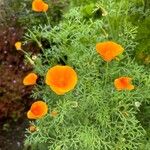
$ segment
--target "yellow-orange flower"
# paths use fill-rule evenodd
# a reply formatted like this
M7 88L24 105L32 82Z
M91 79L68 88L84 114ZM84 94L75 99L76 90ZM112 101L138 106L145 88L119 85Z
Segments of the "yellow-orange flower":
M33 0L32 5L32 10L38 12L46 12L48 9L48 4L44 2L42 1L44 0Z
M48 107L46 103L42 101L36 101L38 102L34 102L31 107L29 111L27 113L27 117L30 119L37 119L41 118L46 115L48 111Z
M28 75L24 77L23 82L24 85L32 85L36 84L36 81L38 77L37 76L35 73L29 73Z
M50 86L50 87L56 94L61 95L62 95L71 90L74 89L74 88L77 83L77 76L76 72L72 68L68 66L63 66L57 65L49 69L46 75L46 84Z
M123 90L133 90L134 88L134 84L133 86L131 82L132 78L126 77L121 77L117 79L115 79L114 84L116 88L118 91Z
M21 47L22 43L18 41L18 42L15 43L15 46L16 50L21 50Z
M111 41L106 41L108 42L97 43L96 45L96 49L97 51L100 55L105 61L109 62L117 56L121 54L122 52L123 54L124 48L122 46L116 43Z

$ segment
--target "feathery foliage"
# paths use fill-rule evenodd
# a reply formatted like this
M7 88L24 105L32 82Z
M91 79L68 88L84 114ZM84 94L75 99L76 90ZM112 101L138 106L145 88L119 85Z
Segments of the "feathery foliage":
M40 75L41 79L39 83L35 88L32 95L34 99L42 99L49 105L49 112L56 109L59 113L58 116L54 118L48 114L43 118L38 120L34 123L37 128L37 131L33 133L28 132L27 135L26 144L41 144L47 150L129 150L142 149L144 137L146 133L136 116L139 109L135 106L135 102L149 102L150 98L149 92L150 88L150 77L147 71L143 67L138 65L135 61L130 58L129 52L134 50L134 49L137 44L134 40L136 35L137 29L128 21L127 16L129 5L129 0L116 2L112 0L105 1L101 0L98 4L108 12L108 15L95 20L91 18L90 20L85 19L82 13L82 8L78 7L72 9L64 16L64 20L58 25L50 29L46 26L38 26L29 31L25 38L26 42L35 41L41 48L43 53L39 55L35 61L34 71ZM78 84L74 90L62 96L59 96L52 92L48 86L44 83L47 70L56 64L68 65L73 67L76 71L78 75ZM109 63L104 62L99 56L95 49L96 42L108 41L106 40L113 40L120 44L125 48L125 52L121 56L119 61L115 60ZM121 76L128 76L133 78L133 82L135 86L135 90L131 91L123 91L119 92L115 89L113 84L114 80ZM46 46L42 42L44 38Z

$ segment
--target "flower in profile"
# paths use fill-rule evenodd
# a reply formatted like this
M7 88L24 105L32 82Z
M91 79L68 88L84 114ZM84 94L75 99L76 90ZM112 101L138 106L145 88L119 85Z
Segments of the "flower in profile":
M23 82L24 85L32 85L36 84L36 81L38 77L37 76L35 73L29 73L28 75L24 77Z
M42 1L44 0L33 0L32 5L32 10L38 12L46 12L48 9L48 4L44 2Z
M70 91L70 90L74 89L74 88L77 83L77 75L74 69L68 66L63 66L57 65L49 69L46 75L46 81L45 81L47 85L51 86L50 87L56 94L61 95L65 94L65 93Z
M124 49L122 46L116 43L111 41L106 41L108 42L97 43L96 45L96 49L97 51L100 55L105 61L109 62L117 56L123 53Z
M133 86L131 82L132 78L126 77L121 77L117 79L115 79L114 84L116 88L118 91L123 90L133 90L134 88L134 84Z
M21 50L21 47L22 43L18 41L18 42L15 43L15 46L16 50Z
M46 103L42 101L37 101L32 104L30 109L27 113L27 117L30 119L39 119L43 117L47 114L48 110L48 107Z

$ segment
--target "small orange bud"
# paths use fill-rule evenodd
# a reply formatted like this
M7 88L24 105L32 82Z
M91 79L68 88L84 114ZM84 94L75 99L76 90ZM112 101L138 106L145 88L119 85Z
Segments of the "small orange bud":
M18 41L18 42L15 43L16 50L21 50L21 47L22 43Z
M42 1L44 0L34 0L32 3L32 10L38 12L46 12L48 9L48 4L44 2Z
M37 76L35 73L29 73L28 75L24 77L23 82L24 85L32 85L36 84L36 81L38 77Z

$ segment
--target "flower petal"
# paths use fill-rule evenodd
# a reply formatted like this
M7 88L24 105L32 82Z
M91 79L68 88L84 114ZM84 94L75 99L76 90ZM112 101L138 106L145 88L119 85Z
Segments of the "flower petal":
M34 0L32 3L32 10L38 12L44 12L48 10L48 4L44 3L43 0Z
M48 107L46 103L42 101L37 101L33 103L30 109L27 113L27 117L30 119L37 119L41 118L46 115L48 111Z
M49 69L46 75L46 81L45 81L47 85L51 86L50 87L56 94L61 95L62 95L71 90L74 89L74 88L77 83L77 75L76 73L71 67L67 66L62 66L56 65L58 66L55 66Z
M124 48L120 45L116 43L111 41L106 41L108 42L97 43L96 45L96 49L97 51L100 55L105 61L109 62L117 56L121 54L124 50Z
M24 77L23 82L24 85L32 85L36 84L36 81L38 77L37 76L35 73L29 73L28 75Z
M133 90L134 88L134 87L131 83L132 78L126 77L121 77L117 79L115 79L114 84L116 88L118 91L123 90Z

